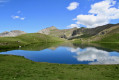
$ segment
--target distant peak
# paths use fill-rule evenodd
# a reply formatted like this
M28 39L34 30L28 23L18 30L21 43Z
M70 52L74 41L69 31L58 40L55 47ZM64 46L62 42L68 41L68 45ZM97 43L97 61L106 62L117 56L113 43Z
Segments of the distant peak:
M55 27L56 28L55 26L51 26L51 27Z
M50 26L52 27L48 27L51 28L57 28L54 26Z
M45 29L49 29L52 30L57 29L55 26L52 26Z
M25 31L15 30L13 30L11 31L9 32L23 32Z

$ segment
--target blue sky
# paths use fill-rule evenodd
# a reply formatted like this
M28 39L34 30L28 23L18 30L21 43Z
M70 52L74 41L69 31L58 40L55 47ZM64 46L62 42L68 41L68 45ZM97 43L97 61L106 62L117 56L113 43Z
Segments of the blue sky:
M0 32L15 30L21 30L29 33L38 32L38 31L47 27L54 26L60 29L65 29L70 28L75 26L78 27L87 26L85 27L92 28L97 26L104 25L110 23L119 23L119 18L117 13L119 12L119 0L0 0ZM101 7L97 6L101 4L103 5L102 7L104 7L103 2L104 3L108 3L108 4L104 6L108 6L109 10L106 9L108 13L109 12L112 14L107 13L101 14ZM100 12L97 12L95 8L99 8ZM109 15L105 17L105 18L101 15ZM90 6L92 5L93 7ZM97 4L95 3L99 3ZM73 3L75 4L72 4ZM112 12L114 13L111 13ZM104 20L106 21L103 21Z

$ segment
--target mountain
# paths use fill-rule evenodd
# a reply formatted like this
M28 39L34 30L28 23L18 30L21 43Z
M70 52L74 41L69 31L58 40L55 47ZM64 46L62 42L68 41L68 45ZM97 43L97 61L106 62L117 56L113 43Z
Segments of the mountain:
M74 30L76 30L78 28L66 29L61 30L56 28L57 27L52 26L52 27L47 28L39 31L38 33L40 33L53 36L56 37L64 38L67 39L71 37Z
M53 26L48 28L38 31L40 32L37 33L40 33L48 35L54 30L59 30L55 27Z
M101 26L94 28L80 28L76 30L74 30L72 36L74 36L74 38L78 37L79 38L84 38L98 35L102 35L106 34L110 32L110 30L113 30L113 28L119 28L114 26L119 26L119 24L108 24L106 25Z
M67 39L71 40L69 39L83 38L87 38L100 35L103 35L115 32L119 32L119 24L106 24L108 25L99 26L95 28L83 28L85 27L80 28L76 28L68 29L60 30L53 26L39 31L38 33L40 33L53 36Z
M26 34L24 31L14 30L9 32L7 31L6 31L2 33L0 33L0 37L14 37L24 34Z
M75 42L80 42L78 41L86 43L84 42L94 42L103 43L118 42L119 40L119 24L106 24L108 25L100 26L95 28L91 28L89 29L85 28L85 29L81 31L81 29L78 29L73 32L76 33L72 36L75 36L81 34L83 35L79 36L78 36L71 39L75 39Z

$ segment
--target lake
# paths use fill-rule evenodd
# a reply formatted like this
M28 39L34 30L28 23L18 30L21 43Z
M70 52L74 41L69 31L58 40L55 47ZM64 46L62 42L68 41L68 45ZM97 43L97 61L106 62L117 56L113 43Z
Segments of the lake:
M68 64L119 64L119 52L115 50L106 49L106 48L98 47L87 45L83 45L81 44L77 45L75 43L75 45L71 43L61 43L63 44L51 45L53 46L46 44L34 45L23 47L18 49L12 50L1 52L0 53L1 54L7 54L12 55L23 56L27 59L37 62L46 62L51 63Z

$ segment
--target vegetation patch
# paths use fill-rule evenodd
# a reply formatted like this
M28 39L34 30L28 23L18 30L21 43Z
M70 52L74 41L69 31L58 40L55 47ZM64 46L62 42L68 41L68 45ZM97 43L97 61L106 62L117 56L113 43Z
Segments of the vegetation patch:
M94 42L101 43L119 43L119 33L115 33L113 34L107 35L102 38L101 40L97 41Z
M19 47L28 45L38 43L36 44L43 43L51 43L60 42L64 40L54 37L53 37L46 35L38 33L28 33L30 34L25 34L15 37L0 37L0 48L2 49L17 48Z
M118 80L119 78L119 65L75 65L59 64L43 63L39 62L35 62L28 60L23 57L8 55L0 55L0 80Z

